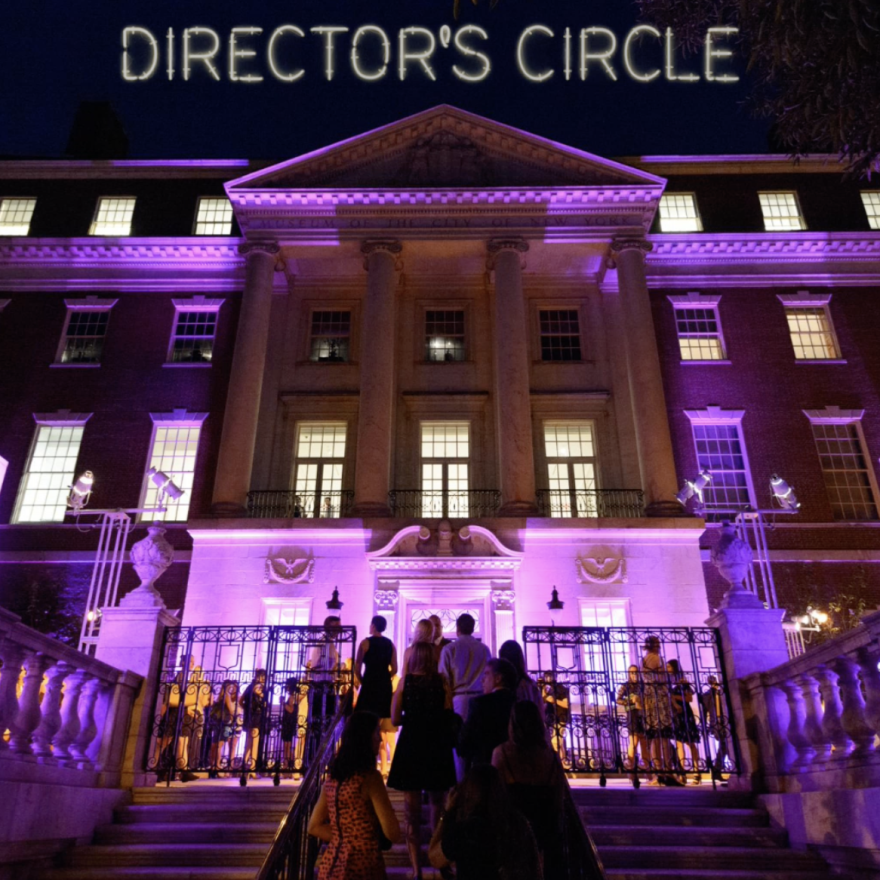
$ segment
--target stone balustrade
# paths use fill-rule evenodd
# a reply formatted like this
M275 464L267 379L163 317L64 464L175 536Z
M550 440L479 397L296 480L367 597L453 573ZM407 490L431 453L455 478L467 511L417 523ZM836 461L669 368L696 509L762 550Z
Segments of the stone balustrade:
M119 670L23 625L16 615L0 608L0 779L46 781L47 775L69 785L114 786L119 784L132 707L143 678L133 673Z
M880 786L880 611L865 617L855 629L808 651L766 672L754 673L739 680L751 745L759 763L763 783L770 792L789 793Z

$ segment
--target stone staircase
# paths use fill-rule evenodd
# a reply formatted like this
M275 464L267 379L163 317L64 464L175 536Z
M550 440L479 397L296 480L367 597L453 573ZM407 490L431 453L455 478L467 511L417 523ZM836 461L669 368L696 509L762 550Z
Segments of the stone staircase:
M673 878L705 878L709 880L817 880L831 876L824 862L813 853L790 850L785 832L770 827L767 814L755 806L752 796L702 787L683 790L611 788L576 788L573 795L583 820L597 846L609 880L669 880ZM194 785L134 789L131 804L117 811L114 823L97 829L93 843L69 851L62 865L44 874L40 880L210 880L253 880L295 790L291 787ZM386 854L389 878L403 878L410 874L405 849L401 843ZM392 791L392 803L402 813L401 797ZM426 879L433 877L432 869L425 870Z

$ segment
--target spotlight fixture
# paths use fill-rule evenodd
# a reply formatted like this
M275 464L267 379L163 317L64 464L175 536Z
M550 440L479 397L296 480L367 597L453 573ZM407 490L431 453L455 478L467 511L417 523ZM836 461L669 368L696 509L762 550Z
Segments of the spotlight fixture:
M554 586L552 590L551 599L547 604L548 609L553 610L562 610L564 607L564 602L559 599L557 588Z
M785 480L775 474L770 477L770 487L772 495L781 508L785 510L796 511L800 506L793 489Z
M166 496L175 501L180 499L185 491L176 485L168 475L152 466L147 472L148 477L158 489L160 502Z
M808 606L804 615L797 619L801 629L813 631L819 631L820 627L828 622L829 617L827 613L818 609Z
M91 493L94 481L94 476L93 472L86 470L79 476L74 484L70 488L70 493L68 497L67 505L69 509L78 514L88 503Z
M702 508L704 504L704 490L711 481L713 477L708 470L702 469L693 481L689 480L685 480L683 487L676 495L676 499L682 506L686 506L688 501L692 498L697 498L694 507L698 509Z
M328 610L339 611L342 609L344 603L340 601L338 588L334 587L332 594L331 599L326 602L326 606Z

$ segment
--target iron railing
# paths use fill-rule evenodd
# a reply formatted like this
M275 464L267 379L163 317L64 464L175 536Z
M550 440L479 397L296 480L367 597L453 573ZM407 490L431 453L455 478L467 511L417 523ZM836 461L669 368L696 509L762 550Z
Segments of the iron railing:
M555 748L566 771L598 775L603 786L608 775L630 775L635 788L640 785L640 774L656 774L669 783L681 782L685 776L708 774L714 783L725 774L740 772L737 745L731 726L732 712L722 664L718 632L709 628L526 627L522 630L527 668L543 689L546 715ZM646 659L645 644L650 639L659 639L659 656Z
M246 785L249 773L272 774L277 785L282 773L303 773L309 768L341 700L351 689L356 633L355 627L329 626L222 626L214 627L172 627L165 631L161 665L158 674L156 703L153 708L151 741L144 767L170 782L178 772L185 780L195 773L240 775L241 785Z
M393 516L420 518L475 518L496 516L501 504L501 494L499 490L489 489L473 489L458 491L434 491L411 489L399 489L388 492L388 501Z
M537 492L537 499L539 511L542 516L557 517L597 518L638 518L644 516L644 495L641 490L629 489L603 489L574 491L542 489Z
M257 875L256 880L313 880L320 843L318 838L309 835L307 831L310 816L318 800L331 760L335 756L350 706L351 695L348 693L320 742L314 758L308 770L276 832L272 845Z
M606 874L594 842L584 825L569 788L566 787L563 809L563 834L562 839L563 847L564 877L558 880L605 880ZM554 880L549 875L545 872L545 880Z
M247 516L253 518L339 518L347 515L353 501L353 491L348 490L323 492L318 494L311 494L289 490L261 490L249 492L247 496Z

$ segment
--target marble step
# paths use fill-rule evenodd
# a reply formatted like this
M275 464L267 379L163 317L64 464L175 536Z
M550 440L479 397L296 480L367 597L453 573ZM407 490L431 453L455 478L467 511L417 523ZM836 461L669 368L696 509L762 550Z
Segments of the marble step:
M587 807L614 806L634 806L676 809L695 807L720 808L754 808L754 795L748 792L735 792L722 789L714 790L708 785L672 789L668 788L654 788L643 786L638 790L630 788L617 788L579 787L575 785L571 790L576 805Z
M606 870L615 869L663 869L669 871L694 870L707 872L711 877L714 870L762 870L766 872L785 871L822 871L825 863L813 853L782 848L775 849L746 846L732 846L718 847L696 846L661 847L653 846L605 846L598 847L600 857Z
M696 827L702 826L721 827L763 827L769 823L768 814L764 810L747 808L694 807L671 809L648 809L643 805L638 806L579 806L579 813L586 827L591 830L606 825L635 825L648 827L659 826L673 826Z
M787 846L788 838L786 831L765 827L761 828L751 827L740 828L722 827L656 827L623 824L619 825L600 825L590 829L590 834L600 851L606 846L629 846L666 848L671 847L710 847L783 848Z

